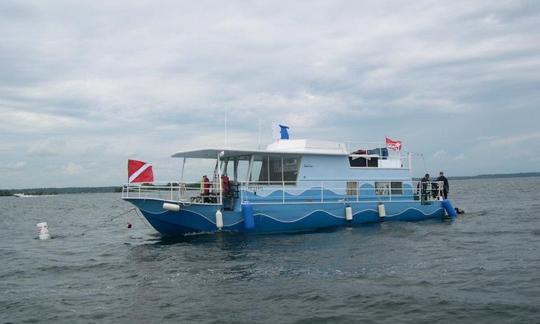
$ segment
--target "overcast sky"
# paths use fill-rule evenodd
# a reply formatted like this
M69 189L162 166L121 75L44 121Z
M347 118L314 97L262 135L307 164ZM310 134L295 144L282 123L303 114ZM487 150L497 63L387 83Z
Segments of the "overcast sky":
M229 145L256 148L259 120L263 144L271 142L271 123L278 122L289 124L291 137L344 141L384 141L385 136L404 141L405 149L424 154L425 162L417 158L415 174L444 170L449 176L532 171L540 171L540 1L283 1L110 1L0 1L0 188L119 185L126 182L126 159L139 158L153 163L157 180L177 179L179 162L169 156L176 151L201 146L221 146L224 142L224 115L228 115Z

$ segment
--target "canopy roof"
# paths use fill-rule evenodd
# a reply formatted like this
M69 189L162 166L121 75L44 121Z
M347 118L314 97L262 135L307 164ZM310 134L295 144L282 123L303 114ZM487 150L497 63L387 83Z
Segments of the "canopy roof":
M223 151L223 155L219 158L238 157L256 155L277 155L281 156L286 155L338 155L343 156L348 154L344 153L321 153L317 152L295 151L285 151L287 152L279 151L257 150L226 149L214 149L211 148L207 149L200 149L184 151L178 152L172 155L172 157L179 158L211 159L215 159Z
M304 140L281 140L271 144L264 150L253 150L226 148L217 149L213 148L200 149L185 151L176 153L171 157L189 158L212 159L217 158L218 154L223 153L222 158L247 156L254 155L324 155L341 156L348 155L345 144L341 143Z
M172 155L172 157L184 158L207 159L216 159L221 152L223 152L221 158L230 157L248 156L254 154L261 152L267 152L265 151L242 150L238 149L222 149L209 148L205 149L198 149L178 152Z

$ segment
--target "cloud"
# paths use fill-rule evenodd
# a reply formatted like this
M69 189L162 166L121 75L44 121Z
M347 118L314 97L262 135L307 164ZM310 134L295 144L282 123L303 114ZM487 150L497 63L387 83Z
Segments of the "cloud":
M4 111L0 111L0 118L5 122L5 130L15 133L35 133L51 131L57 131L61 129L71 129L85 127L87 123L79 119L67 116L61 116L50 114L37 112L21 111L13 110L8 108Z
M68 164L64 166L63 171L65 174L70 175L76 175L81 173L84 169L82 166L72 162L69 162Z
M24 169L27 165L27 162L25 161L17 161L19 162L10 163L3 166L3 170L4 169L11 171L15 171Z
M459 154L453 158L453 159L457 161L458 160L464 160L466 158L464 153L461 153Z
M35 142L31 143L27 151L28 154L32 156L36 156L40 157L61 155L62 150L65 146L65 142L55 139L48 138L46 139L41 139Z
M439 150L432 154L433 158L440 159L446 158L445 157L449 154L444 150Z
M508 136L502 137L496 137L490 140L489 143L491 146L496 147L506 146L519 144L525 142L537 142L540 138L540 132L531 132L524 134L516 134Z
M224 118L228 115L229 144L256 147L259 121L264 144L271 140L271 122L288 122L293 136L327 140L378 141L391 134L416 152L425 152L427 164L463 175L490 167L490 172L534 171L539 152L538 131L540 89L540 5L535 1L507 2L470 1L466 3L430 1L407 3L396 1L303 1L284 3L230 1L225 6L202 0L195 3L161 2L157 8L150 0L135 3L121 0L105 4L52 1L27 2L7 1L0 2L0 115L1 157L8 163L26 160L30 166L38 161L51 170L65 170L66 161L89 169L91 163L112 171L104 178L93 177L80 170L76 178L63 173L40 180L56 185L105 184L123 182L125 158L135 155L158 161L172 177L178 174L167 161L169 154L188 147L211 146L223 144ZM527 143L532 154L525 162L510 164L497 158L500 147L517 146ZM38 178L30 170L27 179L8 174L4 181L8 186L31 185Z

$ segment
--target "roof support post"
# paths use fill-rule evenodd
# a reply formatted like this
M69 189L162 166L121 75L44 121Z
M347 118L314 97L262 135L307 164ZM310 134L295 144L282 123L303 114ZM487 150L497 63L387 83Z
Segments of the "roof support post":
M182 158L181 172L180 177L180 182L183 182L184 176L184 172L186 160L185 156L184 158Z
M223 199L222 195L223 195L221 175L221 171L220 158L224 153L223 151L219 153L217 157L217 165L218 177L219 203L221 206L223 203Z
M251 173L254 161L254 155L251 155L251 156L248 168L246 179L246 185L249 185L251 179L250 178Z

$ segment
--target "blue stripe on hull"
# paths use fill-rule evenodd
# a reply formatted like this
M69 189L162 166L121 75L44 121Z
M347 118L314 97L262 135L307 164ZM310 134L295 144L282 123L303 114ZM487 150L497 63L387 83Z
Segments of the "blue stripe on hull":
M380 222L376 203L349 203L353 210L353 220L349 222L345 220L345 204L327 203L313 203L309 204L293 204L289 205L275 204L259 204L253 205L255 224L255 232L260 233L303 231L332 227L363 224L367 223ZM177 235L196 232L209 232L216 231L215 215L218 206L206 205L194 205L182 206L179 212L166 211L162 207L164 201L155 199L126 199L140 209L145 217L156 230L165 235ZM440 202L435 202L431 205L422 205L418 202L394 202L385 204L386 210L385 221L416 221L431 218L442 218L445 214ZM244 225L241 211L223 211L224 231L244 231Z

